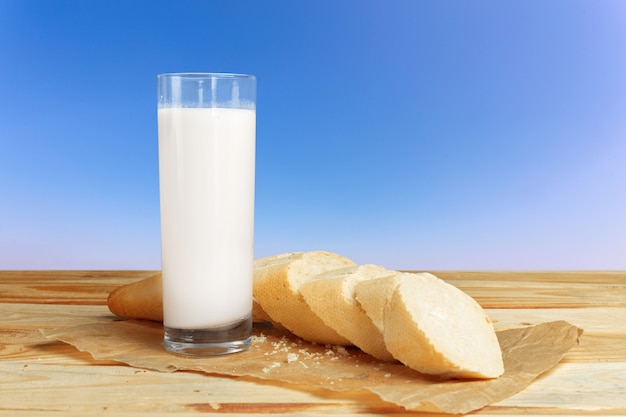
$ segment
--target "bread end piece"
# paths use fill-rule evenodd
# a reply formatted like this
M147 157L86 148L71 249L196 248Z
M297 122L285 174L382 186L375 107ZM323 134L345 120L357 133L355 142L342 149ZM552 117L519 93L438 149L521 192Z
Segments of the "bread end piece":
M501 349L491 321L476 301L464 292L428 273L402 273L397 275L398 283L385 309L384 316L384 338L387 348L400 362L421 373L439 375L445 378L474 378L487 379L499 377L504 371Z
M107 299L107 305L110 311L117 316L125 318L153 320L156 321L163 321L162 288L162 276L160 272L152 276L114 289L109 295Z
M119 317L131 319L140 319L158 321L163 322L162 279L162 273L157 274L141 280L115 288L108 296L107 301L107 306L112 313ZM259 322L272 321L255 300L253 300L252 312L253 322ZM280 328L279 324L273 323L276 327Z

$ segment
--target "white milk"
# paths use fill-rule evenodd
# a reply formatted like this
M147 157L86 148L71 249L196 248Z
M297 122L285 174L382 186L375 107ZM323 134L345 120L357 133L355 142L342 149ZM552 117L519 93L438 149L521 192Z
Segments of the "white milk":
M254 110L219 108L159 108L158 115L163 291L164 297L164 325L171 328L186 329L210 328L238 322L251 313L253 263L254 174L255 170L255 132L256 114Z

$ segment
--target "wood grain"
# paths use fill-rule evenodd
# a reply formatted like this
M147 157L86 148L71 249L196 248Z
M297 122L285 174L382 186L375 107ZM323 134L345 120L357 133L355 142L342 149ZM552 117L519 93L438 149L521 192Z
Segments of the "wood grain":
M0 271L2 289L0 293L0 303L10 303L27 304L31 303L46 304L94 305L106 305L106 299L111 290L118 286L149 277L159 272L157 271Z
M315 388L241 378L225 378L191 372L167 374L136 369L110 361L98 361L68 345L43 338L39 330L112 320L106 305L107 294L117 286L148 277L159 271L0 271L0 416L62 416L109 415L113 416L226 414L240 416L297 414L304 415L419 416L383 401L373 394L365 392L337 393ZM534 415L587 416L626 416L626 273L619 271L548 272L498 271L433 271L438 275L472 295L485 307L498 329L518 327L556 320L566 320L585 330L579 346L573 349L563 361L519 394L479 411L479 415L502 416Z

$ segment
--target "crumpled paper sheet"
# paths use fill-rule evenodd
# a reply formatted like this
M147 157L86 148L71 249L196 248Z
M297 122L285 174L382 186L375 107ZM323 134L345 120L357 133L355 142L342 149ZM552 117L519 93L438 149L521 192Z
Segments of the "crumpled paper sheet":
M311 344L287 332L280 331L270 325L254 324L252 347L247 352L206 358L186 358L167 353L162 346L163 328L161 323L137 320L116 320L53 330L41 330L47 338L63 341L91 354L97 360L114 360L136 367L164 372L191 371L237 376L247 376L326 388L333 391L368 390L380 396L383 400L403 406L408 410L464 414L505 399L522 390L538 376L558 363L572 347L576 346L583 331L564 321L549 322L530 327L498 331L497 335L502 349L505 368L505 373L500 378L489 380L444 380L418 373L398 363L381 362L355 348Z

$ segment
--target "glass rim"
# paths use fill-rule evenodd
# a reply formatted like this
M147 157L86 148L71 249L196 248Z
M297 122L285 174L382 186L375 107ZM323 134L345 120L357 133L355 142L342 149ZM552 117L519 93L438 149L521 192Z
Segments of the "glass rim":
M210 72L175 72L171 73L165 73L157 74L157 78L174 78L197 79L232 79L236 78L247 79L256 79L255 75L249 74L230 73Z

